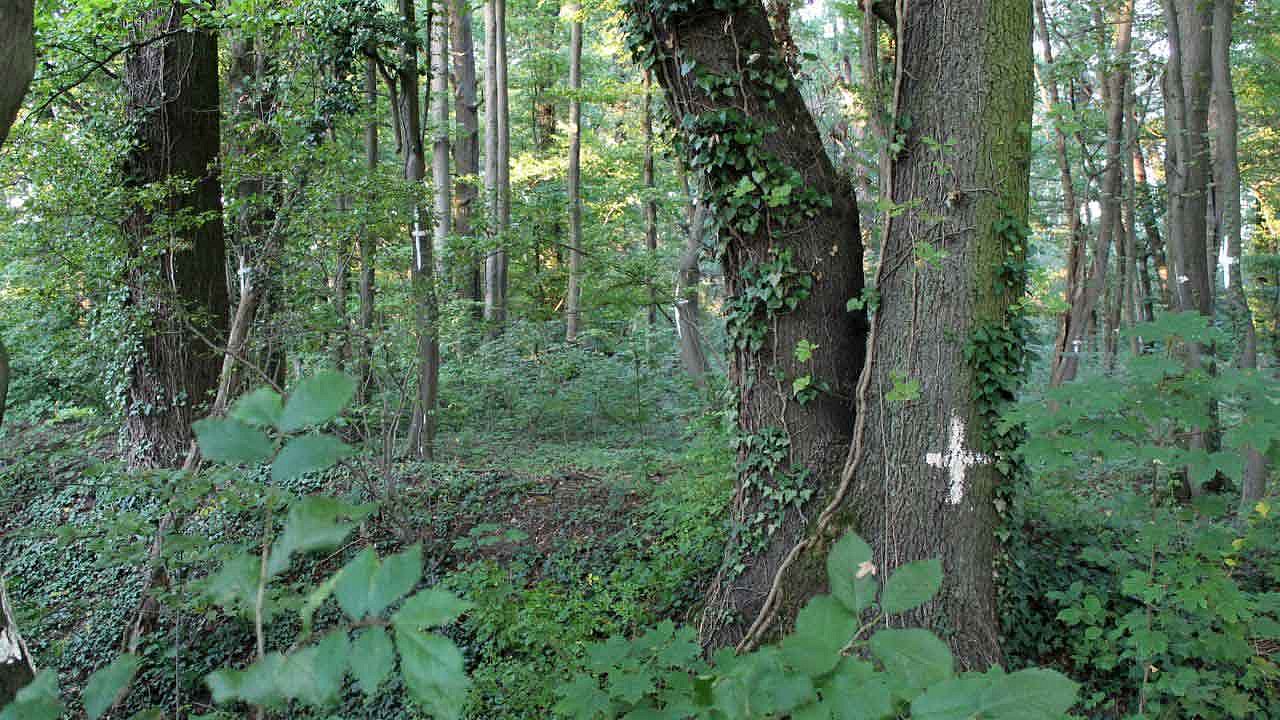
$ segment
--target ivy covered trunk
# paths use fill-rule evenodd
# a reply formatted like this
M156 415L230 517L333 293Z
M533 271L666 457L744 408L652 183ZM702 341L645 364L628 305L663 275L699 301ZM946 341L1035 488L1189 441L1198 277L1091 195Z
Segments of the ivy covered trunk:
M731 379L736 388L738 477L732 511L732 530L723 563L709 593L701 624L703 642L711 647L737 643L755 619L779 565L806 532L809 521L834 492L854 424L854 388L865 349L865 316L847 310L847 302L862 295L862 247L856 203L850 185L836 174L759 1L671 3L664 0L635 0L630 8L629 30L633 51L663 88L685 155L718 228L718 252L726 275L728 326L732 342ZM824 588L823 575L803 578L803 593L810 596Z
M1032 96L1031 5L1021 0L981 0L959 4L936 0L912 2L898 25L901 31L896 120L905 144L891 164L891 199L901 214L888 221L877 285L881 302L874 323L866 401L866 431L858 439L862 458L851 466L853 485L841 510L843 526L851 526L869 540L881 576L909 561L937 557L943 560L945 582L940 596L899 622L933 628L946 638L965 669L983 668L1001 660L995 604L994 568L997 486L1011 462L1012 438L997 431L995 415L1022 379L1028 330L1018 305L1025 288Z
M223 358L219 347L226 341L229 310L220 182L217 167L219 148L219 90L216 40L213 33L201 30L182 31L185 5L176 3L144 14L137 31L144 42L127 57L124 76L135 142L125 161L125 186L142 194L159 193L159 202L137 201L123 223L132 258L128 301L140 326L141 336L128 371L126 421L130 463L136 466L175 467L181 463L191 443L191 423L217 386Z

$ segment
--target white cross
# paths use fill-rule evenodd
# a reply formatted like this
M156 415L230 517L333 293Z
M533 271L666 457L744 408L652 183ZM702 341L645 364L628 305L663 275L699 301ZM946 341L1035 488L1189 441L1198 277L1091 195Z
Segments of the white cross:
M414 239L415 258L416 268L419 272L423 269L422 254L422 240L428 235L427 231L421 229L417 222L415 221L413 230L411 234Z
M948 447L945 453L928 453L925 460L930 466L948 469L950 476L948 502L952 505L958 505L963 497L966 468L971 465L991 463L990 458L984 454L967 452L964 448L964 425L957 413L953 410L951 416Z

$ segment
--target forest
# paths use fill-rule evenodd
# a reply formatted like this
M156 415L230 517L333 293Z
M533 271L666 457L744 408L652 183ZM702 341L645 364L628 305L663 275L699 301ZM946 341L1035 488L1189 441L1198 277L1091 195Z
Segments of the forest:
M459 719L1129 720L1280 718L1280 0L0 0L0 720Z

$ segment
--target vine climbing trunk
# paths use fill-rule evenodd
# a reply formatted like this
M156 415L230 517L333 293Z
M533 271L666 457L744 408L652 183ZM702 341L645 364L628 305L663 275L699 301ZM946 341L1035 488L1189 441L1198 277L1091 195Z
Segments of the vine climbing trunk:
M215 34L203 29L178 32L184 26L185 4L174 3L143 14L134 31L143 42L126 57L124 81L135 141L125 160L125 186L134 191L177 180L191 181L189 189L170 192L160 204L136 202L123 223L131 257L128 302L140 329L140 340L128 367L126 427L130 465L145 467L176 467L183 462L192 438L191 424L218 385L228 327L229 299L224 267L226 260L218 159L220 145L217 46Z
M732 531L720 569L710 589L700 628L707 646L733 645L746 634L784 557L807 533L813 510L833 497L854 422L853 389L865 348L865 315L847 310L847 302L863 293L862 246L856 202L849 184L836 173L759 0L662 4L636 1L629 6L628 30L634 52L662 88L703 200L717 225L717 254L724 268L732 349L730 376L736 388L738 476L732 510ZM810 596L822 589L825 575L815 572L797 581L797 591Z

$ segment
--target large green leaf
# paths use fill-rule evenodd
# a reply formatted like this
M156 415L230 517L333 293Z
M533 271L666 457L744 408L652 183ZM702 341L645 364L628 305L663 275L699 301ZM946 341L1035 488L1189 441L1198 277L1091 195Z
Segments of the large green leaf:
M935 596L941 587L942 577L942 567L939 559L932 559L907 563L897 568L885 582L880 601L881 608L885 613L892 614L904 612L920 606Z
M466 700L470 683L465 674L462 655L452 641L435 634L427 634L398 627L395 631L395 644L400 654L402 670L406 688L411 699L435 718L442 720L455 720L460 717Z
M286 401L279 422L279 428L285 432L292 432L308 426L321 424L333 419L347 404L354 395L356 384L352 378L341 373L330 371L323 371L299 382Z
M827 571L832 594L853 613L857 614L868 607L874 600L878 585L874 575L875 569L872 563L872 552L870 546L858 536L852 532L845 535L833 548L827 558Z
M209 674L205 679L215 703L224 704L241 701L254 705L270 707L283 703L287 696L281 682L281 674L286 665L286 657L278 652L267 653L264 658L251 664L243 670L222 669Z
M767 647L741 658L723 677L718 680L713 688L714 707L731 720L754 720L787 713L810 702L816 694L809 676L786 670L780 655L775 648Z
M133 678L139 668L140 662L137 656L132 654L122 654L105 667L96 671L89 677L83 692L83 703L89 720L98 720L115 702L116 698Z
M229 413L231 417L249 425L261 427L274 427L279 424L282 413L282 400L279 394L267 387L261 387L243 396L234 404Z
M966 676L949 679L930 687L911 703L911 716L913 720L968 720L977 716L981 709L981 697L983 690L991 685L990 678L983 676Z
M320 496L308 496L295 503L290 509L283 531L273 546L267 573L274 575L287 568L293 553L333 549L339 545L356 525L342 518L361 519L373 509L372 505L353 505L331 498Z
M413 589L422 577L422 550L418 544L403 552L380 561L372 549L367 547L341 570L334 591L340 605L351 619L359 620L369 616L379 616L386 609Z
M350 656L350 644L345 630L338 630L328 634L318 643L298 651L288 657L281 675L286 695L311 706L322 707L334 704L340 696Z
M211 601L229 612L247 617L255 604L261 566L261 558L246 553L242 553L224 562L220 569L204 581L204 591Z
M418 629L440 626L453 622L470 607L470 603L466 602L450 592L436 588L430 588L421 591L410 597L394 615L392 621L395 625Z
M783 639L780 646L783 658L791 667L814 677L825 674L834 668L840 660L840 650L849 642L858 626L858 621L843 604L831 596L824 595L813 598L797 615L795 631Z
M274 447L272 443L263 432L235 419L223 418L207 418L193 423L192 427L196 435L201 453L209 460L230 464L256 465L266 461L272 454Z
M878 720L895 717L893 698L883 673L845 671L845 667L862 669L866 663L842 663L823 692L825 702L834 720Z
M13 701L0 710L0 720L58 720L62 714L63 706L60 698L56 671L47 669L38 673L32 681L18 691Z
M367 696L372 696L391 673L394 666L394 652L392 644L384 629L379 627L371 627L361 631L352 645L352 657L357 661L352 663L351 670L362 692Z
M980 708L984 718L992 720L1060 720L1075 702L1079 685L1058 673L1047 669L1032 668L997 677L983 693Z
M602 717L612 717L610 699L599 687L595 679L589 676L578 675L569 684L560 686L556 691L560 698L553 709L558 715L579 720L595 720Z
M351 448L337 438L327 435L304 435L290 439L282 449L272 464L271 472L273 481L281 483L311 472L316 472L326 469L352 453Z
M946 644L929 631L917 628L903 629L881 629L872 637L869 645L872 653L890 675L894 676L892 686L920 690L950 678L954 672L954 663L952 655Z

